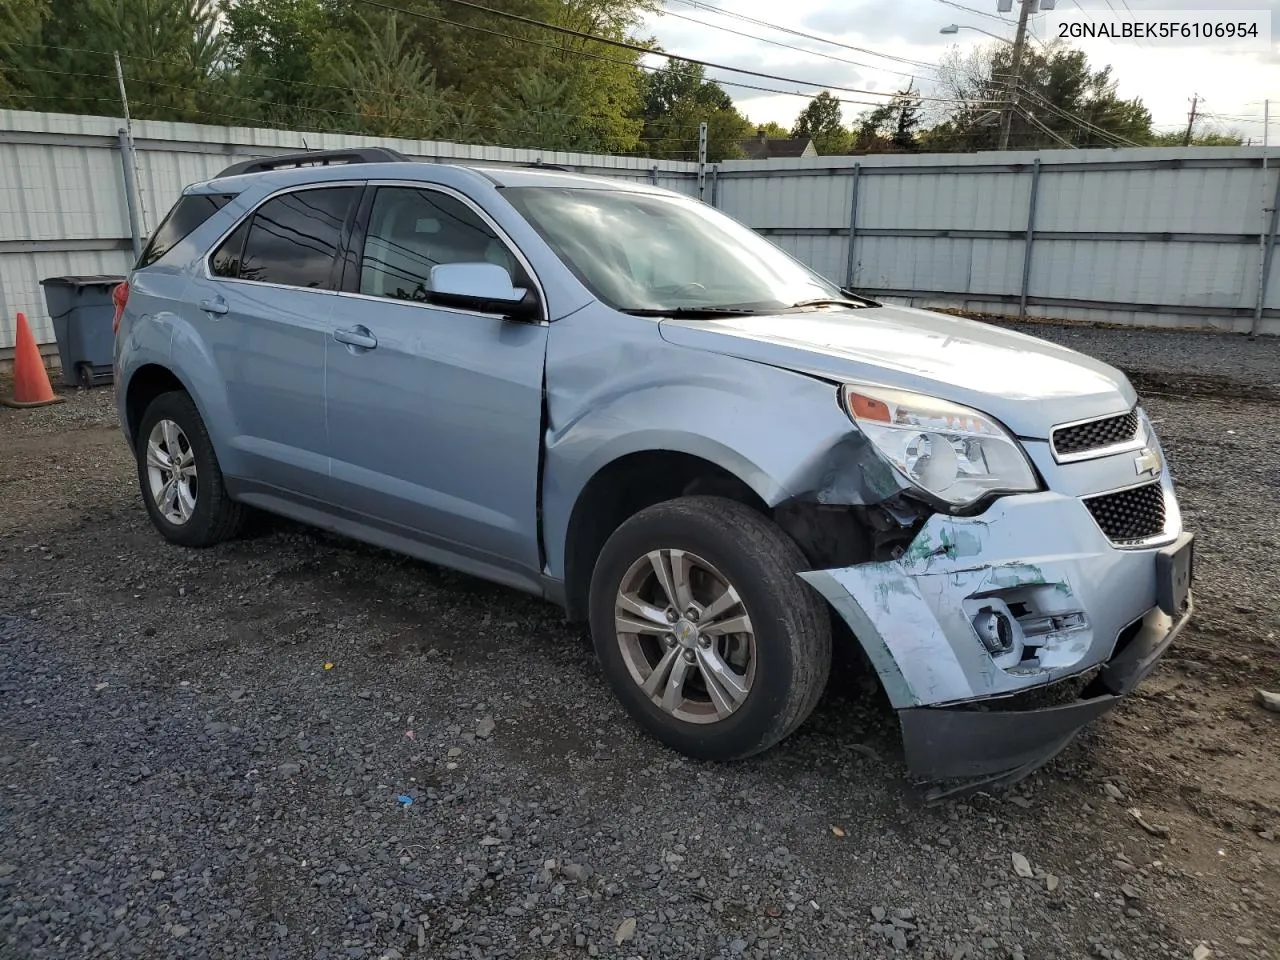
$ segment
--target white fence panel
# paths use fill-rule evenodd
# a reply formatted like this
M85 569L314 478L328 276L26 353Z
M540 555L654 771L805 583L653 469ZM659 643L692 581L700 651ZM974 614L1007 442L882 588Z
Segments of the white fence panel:
M1252 327L1263 273L1267 290L1259 332L1280 333L1280 273L1263 266L1261 234L1274 222L1265 211L1280 199L1280 163L1264 171L1262 148L1171 148L809 158L726 162L706 170L704 199L751 226L821 273L885 299L1006 314L1247 331ZM133 257L124 183L119 119L0 111L0 351L12 347L14 313L26 312L41 343L53 339L38 280L68 273L125 273ZM697 164L448 143L160 122L134 124L145 232L153 229L186 184L205 179L240 159L310 149L387 146L424 160L494 164L546 164L698 195Z

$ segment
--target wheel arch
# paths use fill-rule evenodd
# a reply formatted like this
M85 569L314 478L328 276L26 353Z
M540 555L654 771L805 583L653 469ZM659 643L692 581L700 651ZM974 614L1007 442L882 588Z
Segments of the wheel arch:
M564 539L564 602L569 619L580 622L588 617L588 594L592 569L608 537L627 519L649 506L679 497L700 494L715 495L740 502L767 517L771 515L768 498L777 491L756 489L740 472L700 455L681 450L658 448L636 450L617 456L596 470L576 498L569 516Z
M136 446L138 439L138 431L145 411L158 396L178 389L188 394L199 408L199 404L186 384L169 366L155 362L149 362L142 365L130 375L125 390L125 415L129 434Z

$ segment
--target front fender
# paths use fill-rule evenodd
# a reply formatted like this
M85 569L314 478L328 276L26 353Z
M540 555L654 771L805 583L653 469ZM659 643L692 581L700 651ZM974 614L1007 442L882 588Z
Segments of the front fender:
M838 405L835 385L814 377L745 360L694 350L665 342L652 320L622 315L597 304L552 324L547 355L547 423L542 505L548 576L563 578L567 531L574 505L591 478L609 464L629 454L652 451L673 451L699 457L735 474L770 506L801 496L834 503L878 502L902 489Z

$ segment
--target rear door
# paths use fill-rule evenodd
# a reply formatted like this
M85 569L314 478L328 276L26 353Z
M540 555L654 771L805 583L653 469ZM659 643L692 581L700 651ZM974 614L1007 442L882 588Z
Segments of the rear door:
M323 498L327 488L328 463L324 400L324 371L326 342L340 269L335 262L343 234L363 186L345 181L342 185L307 186L271 196L217 245L189 298L201 314L212 359L226 389L234 422L229 440L245 465L245 479L269 494L294 499Z
M499 314L437 306L426 302L431 268L437 264L487 262L505 266L517 287L537 286L529 266L476 203L447 187L416 184L370 186L358 217L342 293L336 298L327 350L327 402L332 476L336 500L389 532L450 552L453 565L482 572L460 558L470 558L486 566L485 575L501 577L493 567L536 573L540 569L537 516L543 369L548 328L546 322L508 321Z

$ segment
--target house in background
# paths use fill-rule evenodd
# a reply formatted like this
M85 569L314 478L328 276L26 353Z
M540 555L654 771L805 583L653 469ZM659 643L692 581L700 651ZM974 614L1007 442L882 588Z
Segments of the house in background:
M763 129L759 129L754 138L739 141L739 145L747 159L767 159L785 157L817 157L818 154L811 139L803 137L797 138L768 138Z

